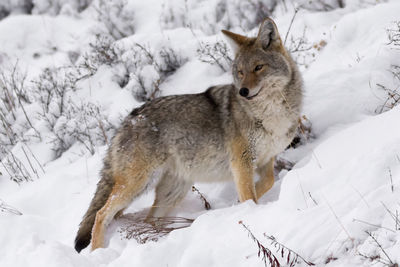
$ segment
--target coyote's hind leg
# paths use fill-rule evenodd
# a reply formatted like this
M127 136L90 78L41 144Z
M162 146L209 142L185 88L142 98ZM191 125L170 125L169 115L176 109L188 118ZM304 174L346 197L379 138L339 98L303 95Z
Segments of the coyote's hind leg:
M169 211L174 207L179 204L182 199L184 198L191 187L192 183L179 178L172 175L167 171L162 177L156 187L155 193L155 199L147 218L150 222L152 217L162 217L168 214Z
M138 171L129 170L124 176L119 179L116 177L116 182L109 197L108 198L106 204L97 212L94 225L92 231L92 251L98 248L104 247L104 236L106 227L115 216L119 212L124 209L132 202L133 198L139 195L143 190L148 182L148 173L142 170ZM130 177L129 175L134 175Z

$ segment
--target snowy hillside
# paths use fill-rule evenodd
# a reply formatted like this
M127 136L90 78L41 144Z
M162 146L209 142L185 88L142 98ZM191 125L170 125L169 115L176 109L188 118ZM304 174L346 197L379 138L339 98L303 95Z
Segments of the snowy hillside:
M0 3L0 245L0 266L155 266L185 267L192 266L269 266L248 231L266 248L270 249L282 266L287 266L287 247L299 255L297 266L307 266L305 260L321 266L397 266L400 262L400 123L400 56L400 0L295 1L262 0L146 0L67 0L7 0ZM129 112L146 101L165 95L203 92L209 86L231 82L230 66L233 55L220 30L224 29L255 37L261 20L270 15L275 21L286 46L300 67L305 85L303 113L306 130L298 132L300 143L280 154L280 161L294 166L291 170L276 166L278 179L272 189L263 196L257 205L250 201L239 203L233 182L194 185L212 206L208 211L196 192L189 192L182 203L170 215L194 219L190 227L176 230L154 242L141 243L127 238L124 218L113 222L107 230L107 247L90 252L89 247L78 254L73 245L78 226L94 193L105 152L116 129ZM153 201L154 193L149 192L131 204L125 213L146 212ZM272 235L279 244L279 252L271 241Z

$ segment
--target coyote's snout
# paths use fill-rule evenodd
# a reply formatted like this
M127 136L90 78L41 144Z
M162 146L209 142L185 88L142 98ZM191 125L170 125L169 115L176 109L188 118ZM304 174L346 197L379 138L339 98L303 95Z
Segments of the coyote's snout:
M154 202L148 216L155 217L164 216L183 199L187 192L195 181L208 182L226 180L234 180L240 201L252 200L256 202L274 183L273 168L275 155L284 150L290 143L294 136L302 102L302 84L299 72L294 62L283 46L274 22L269 18L261 24L257 38L250 38L227 31L223 31L230 42L235 53L235 59L232 67L234 83L212 87L200 94L179 95L162 97L147 103L131 112L124 121L113 139L106 157L97 190L81 223L75 242L75 249L79 252L92 241L92 250L104 246L104 233L106 227L116 214L121 212L152 183L156 172L162 176L156 181ZM254 184L253 178L256 172L260 179Z

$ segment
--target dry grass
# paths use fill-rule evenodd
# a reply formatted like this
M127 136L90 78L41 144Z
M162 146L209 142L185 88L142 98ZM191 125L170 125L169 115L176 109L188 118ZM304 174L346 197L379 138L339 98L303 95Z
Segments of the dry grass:
M143 244L149 241L158 241L158 239L163 237L175 230L185 228L190 226L195 219L191 219L182 217L152 217L148 218L141 214L127 214L121 216L120 220L124 221L123 222L123 226L118 230L125 239L135 239L139 243Z
M266 235L264 232L264 236L270 241L271 246L273 246L277 253L278 257L267 247L260 242L254 235L248 227L241 221L238 223L243 226L243 228L247 231L249 236L256 244L258 248L258 252L257 253L258 257L262 257L265 266L277 267L284 266L288 266L293 267L298 264L302 262L309 266L314 266L315 264L311 262L306 260L297 253L280 243L272 236ZM279 255L285 261L281 264L278 259Z
M15 208L9 205L2 200L0 198L0 210L1 212L5 212L17 215L22 215L22 213Z

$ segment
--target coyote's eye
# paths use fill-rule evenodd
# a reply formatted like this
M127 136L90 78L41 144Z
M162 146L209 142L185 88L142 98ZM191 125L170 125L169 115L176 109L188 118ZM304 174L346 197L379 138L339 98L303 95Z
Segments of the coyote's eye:
M237 73L239 78L242 78L244 74L243 75L243 71L239 70Z
M263 67L263 65L257 65L254 70L255 72L260 71Z

